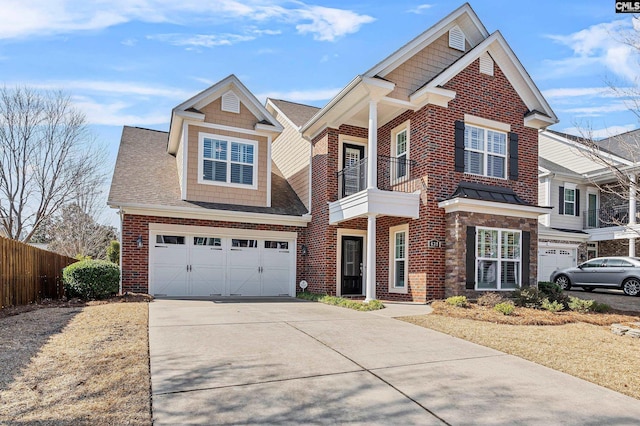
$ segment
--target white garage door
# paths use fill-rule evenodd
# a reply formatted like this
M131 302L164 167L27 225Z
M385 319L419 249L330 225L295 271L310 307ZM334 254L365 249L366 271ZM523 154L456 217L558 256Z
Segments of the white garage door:
M288 296L293 295L295 278L295 240L285 239L264 239L241 237L237 238L203 233L197 235L160 233L151 233L149 292L157 296Z
M576 249L570 248L547 248L539 247L539 268L538 281L549 281L551 274L557 269L561 269L571 267L576 265Z

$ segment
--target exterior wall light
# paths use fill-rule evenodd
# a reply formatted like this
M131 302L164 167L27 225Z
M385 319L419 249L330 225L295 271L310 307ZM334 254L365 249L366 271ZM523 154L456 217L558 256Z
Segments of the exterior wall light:
M136 241L137 241L137 244L138 248L142 248L144 244L143 243L143 239L142 235L139 235L139 236Z

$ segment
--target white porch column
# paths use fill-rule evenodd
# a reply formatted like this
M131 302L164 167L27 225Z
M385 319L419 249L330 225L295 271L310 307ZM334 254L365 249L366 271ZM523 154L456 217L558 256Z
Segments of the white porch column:
M377 104L378 100L370 100L369 103L368 137L368 147L367 178L367 189L373 188L377 188Z
M636 189L637 191L636 182L636 174L630 174L629 177L630 182L629 187L629 226L636 225ZM636 238L632 237L629 240L629 257L635 257L636 253L635 246Z
M367 237L366 274L365 303L376 299L376 216L370 213L367 217Z

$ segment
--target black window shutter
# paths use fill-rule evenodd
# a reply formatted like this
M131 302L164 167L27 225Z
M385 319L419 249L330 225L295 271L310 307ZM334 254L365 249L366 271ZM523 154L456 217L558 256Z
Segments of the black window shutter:
M515 133L509 133L509 180L518 180L518 135Z
M476 239L476 227L472 226L467 226L466 242L466 246L467 250L466 255L466 289L471 290L475 289L475 264L476 259L475 255Z
M464 131L465 127L463 121L455 121L455 172L464 172Z
M530 232L526 231L522 231L522 251L521 249L522 256L522 287L526 287L530 286L530 245L531 241Z
M565 187L561 186L559 188L559 209L558 211L560 215L564 214L564 188Z
M575 191L575 216L579 216L580 214L579 209L580 211L579 205L580 207L580 191L581 190L577 189Z

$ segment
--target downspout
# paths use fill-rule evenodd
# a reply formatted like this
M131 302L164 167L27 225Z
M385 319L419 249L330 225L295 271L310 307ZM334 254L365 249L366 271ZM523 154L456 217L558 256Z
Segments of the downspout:
M120 230L119 234L120 239L119 262L120 273L119 282L119 294L122 295L123 283L123 270L122 268L123 250L124 243L123 238L123 228L124 212L121 208L117 211L120 219Z

